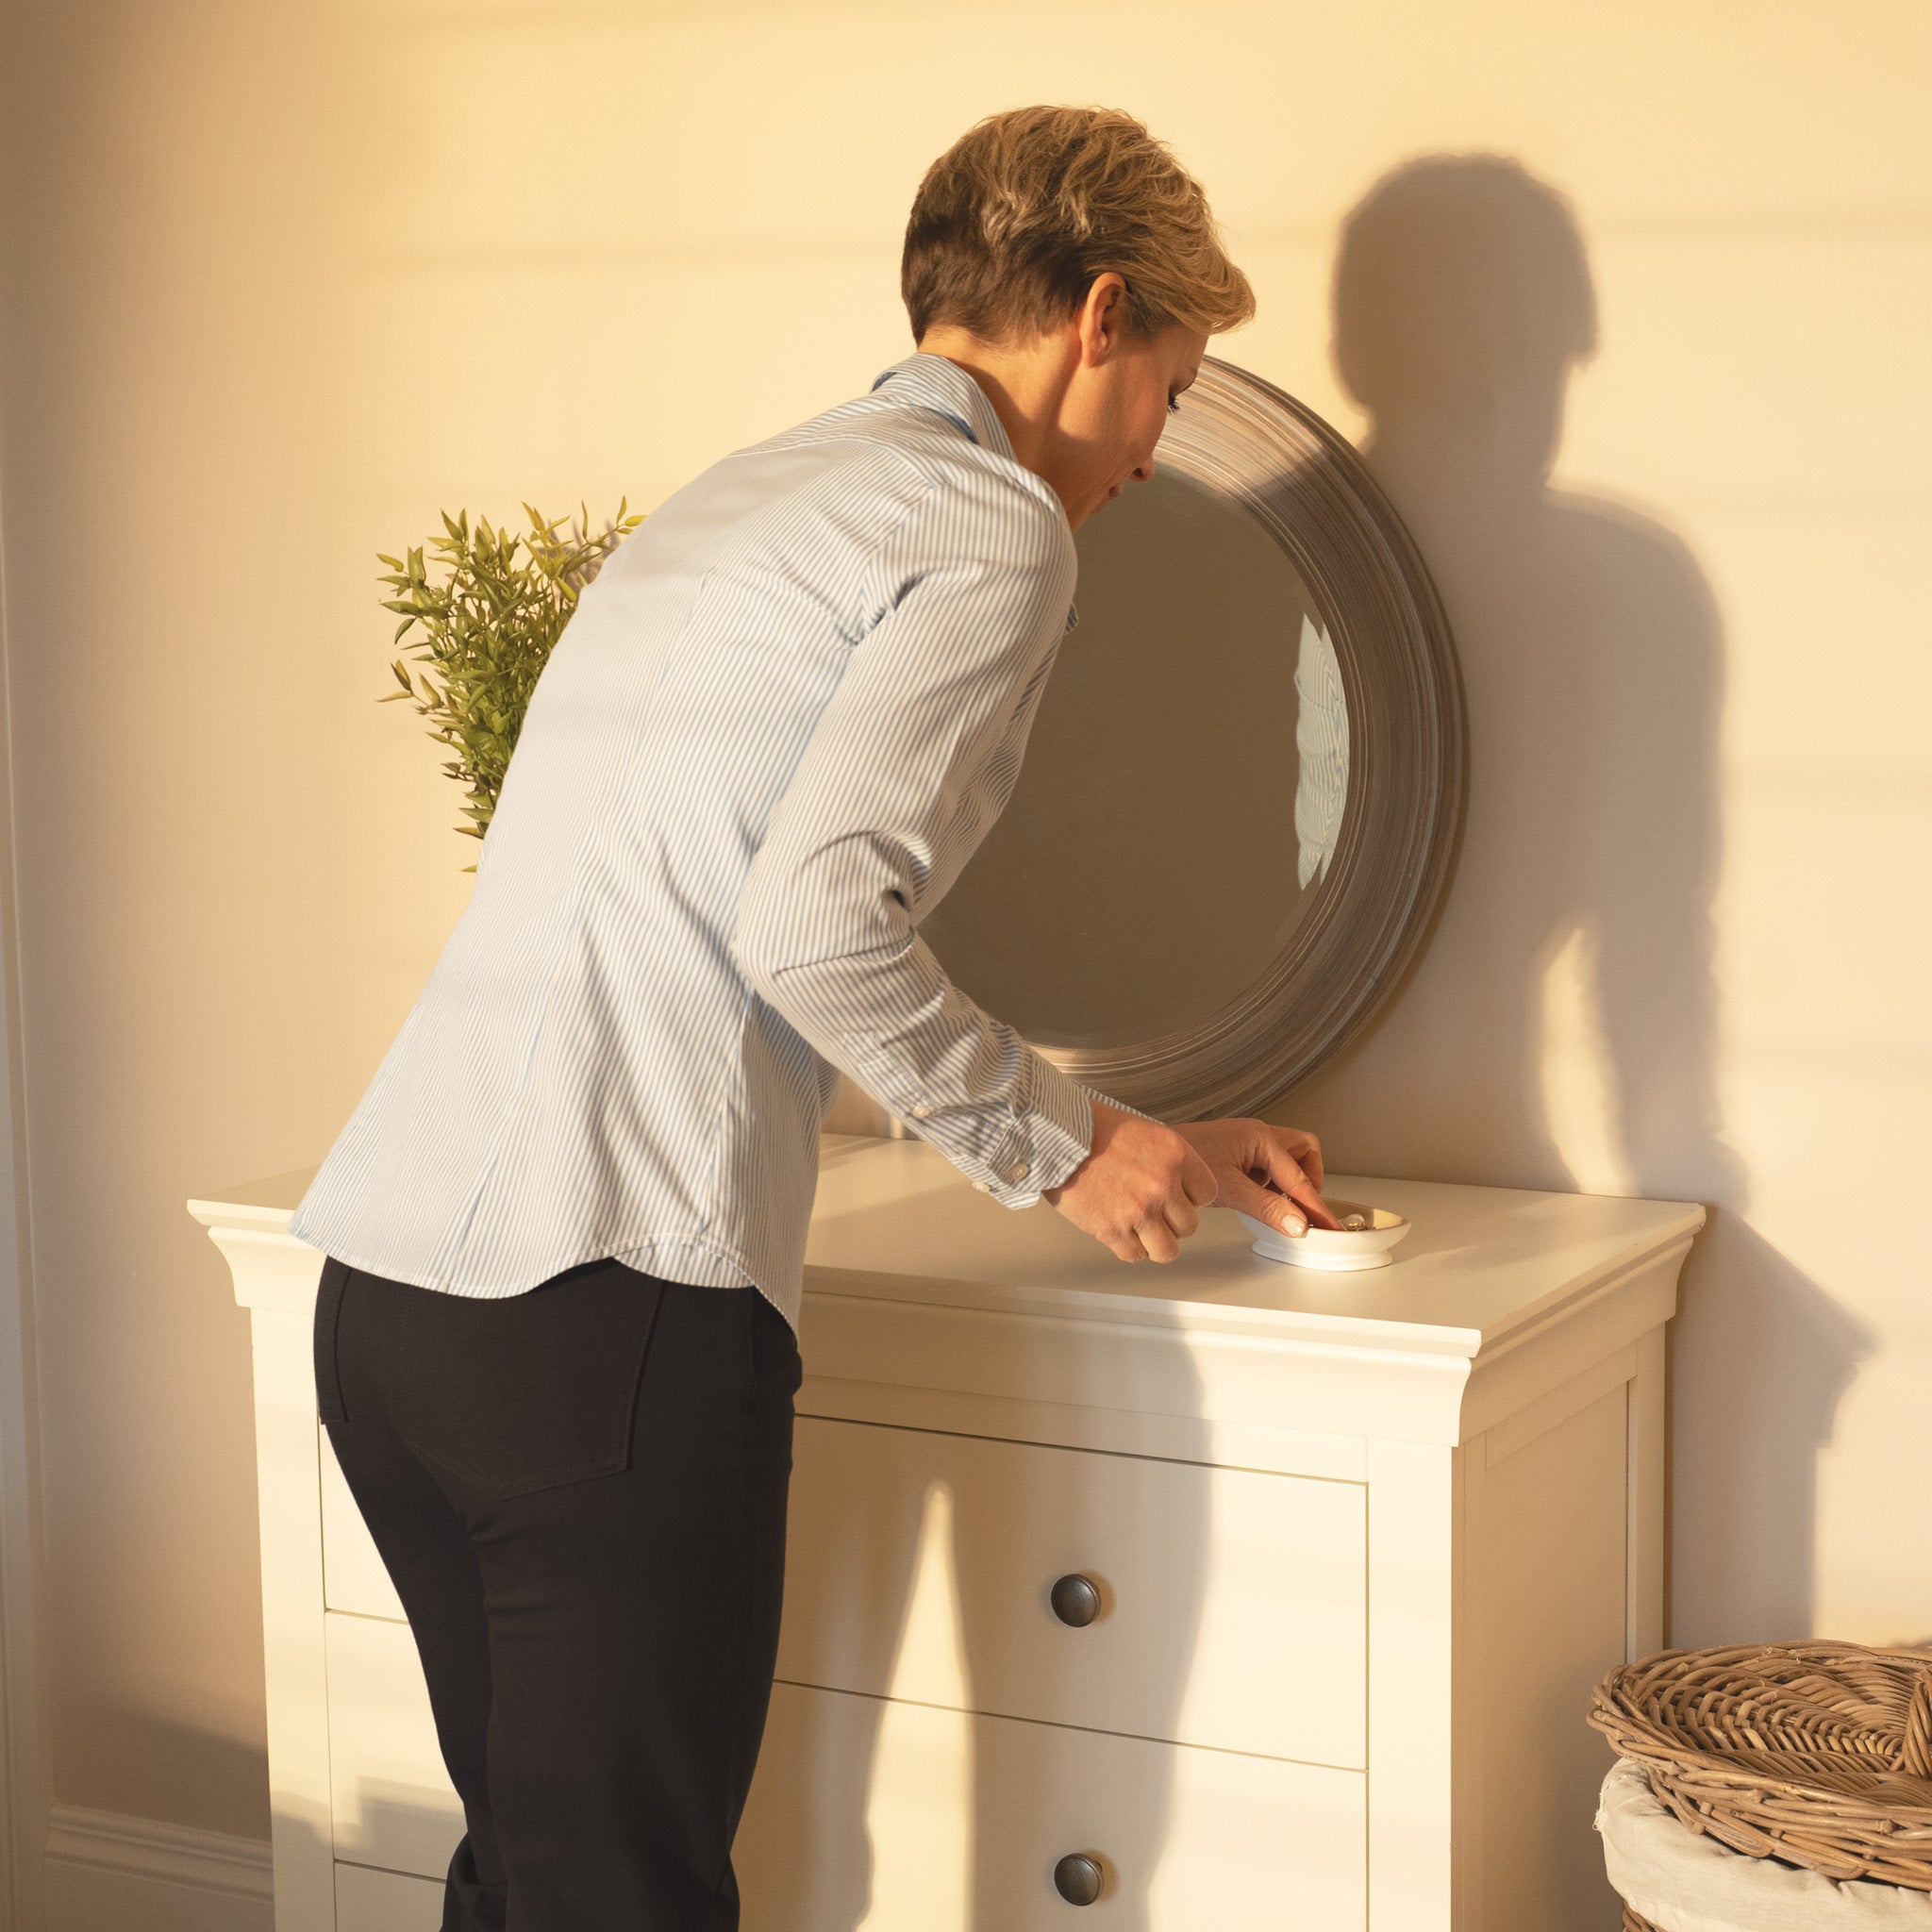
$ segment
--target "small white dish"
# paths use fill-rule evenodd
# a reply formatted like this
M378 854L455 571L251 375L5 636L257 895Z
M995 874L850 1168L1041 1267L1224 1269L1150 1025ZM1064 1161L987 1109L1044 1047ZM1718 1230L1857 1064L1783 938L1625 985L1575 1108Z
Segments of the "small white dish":
M1368 1224L1357 1231L1333 1231L1311 1226L1301 1237L1290 1237L1256 1218L1241 1213L1239 1218L1256 1237L1252 1252L1266 1258L1323 1272L1357 1272L1389 1266L1393 1259L1391 1250L1406 1237L1411 1224L1398 1213L1364 1204L1330 1199L1327 1204L1340 1220L1359 1214Z

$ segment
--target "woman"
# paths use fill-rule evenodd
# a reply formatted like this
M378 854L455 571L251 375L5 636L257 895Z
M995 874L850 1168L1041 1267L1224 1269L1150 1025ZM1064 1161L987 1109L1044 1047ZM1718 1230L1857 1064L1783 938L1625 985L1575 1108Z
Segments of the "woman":
M732 1928L739 1913L728 1851L754 1767L776 1649L799 1301L820 1124L843 1069L1008 1206L1045 1200L1124 1260L1170 1260L1216 1198L1298 1232L1324 1209L1313 1138L1245 1120L1167 1128L1088 1092L951 986L917 932L1008 798L1074 588L1074 528L1153 468L1155 444L1213 334L1252 314L1249 286L1220 247L1202 192L1141 125L1122 113L1042 107L992 117L934 163L912 208L901 280L918 349L857 400L722 461L665 503L587 591L534 695L481 858L475 896L377 1074L296 1214L294 1232L327 1253L315 1332L319 1398L337 1455L410 1618L467 1833L449 1870L444 1928Z

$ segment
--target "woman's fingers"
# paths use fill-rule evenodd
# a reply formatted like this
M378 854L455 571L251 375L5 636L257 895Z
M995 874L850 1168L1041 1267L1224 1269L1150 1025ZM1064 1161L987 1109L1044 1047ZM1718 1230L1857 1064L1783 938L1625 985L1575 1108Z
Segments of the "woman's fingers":
M1267 1169L1277 1186L1285 1186L1283 1174L1275 1171L1285 1158L1293 1173L1306 1179L1319 1196L1324 1183L1324 1160L1318 1138L1305 1130L1286 1126L1261 1125Z
M1198 1208L1211 1204L1219 1197L1220 1186L1211 1167L1191 1146L1183 1142L1184 1158L1178 1174L1159 1210L1158 1221L1137 1229L1151 1259L1169 1262L1178 1255L1178 1242L1195 1234L1200 1226Z
M1211 1168L1191 1146L1187 1146L1177 1183L1162 1205L1158 1222L1136 1228L1150 1259L1169 1262L1178 1255L1178 1242L1195 1234L1200 1226L1198 1208L1213 1203L1219 1196L1220 1185Z
M1289 1235L1297 1237L1305 1232L1309 1219L1306 1207L1286 1192L1263 1186L1246 1174L1229 1177L1224 1186L1222 1203Z
M1339 1228L1340 1223L1322 1198L1319 1187L1288 1151L1271 1140L1268 1149L1269 1157L1268 1166L1269 1177L1274 1188L1296 1203L1304 1212L1309 1224L1327 1229Z
M1148 1258L1157 1262L1171 1262L1178 1256L1179 1241L1166 1215L1173 1211L1171 1208L1160 1216L1141 1224L1135 1232Z
M1053 1206L1124 1261L1170 1262L1177 1257L1182 1241L1198 1233L1200 1208L1220 1202L1297 1235L1309 1224L1332 1229L1340 1224L1320 1195L1324 1175L1320 1143L1308 1133L1247 1118L1197 1123L1174 1129L1094 1099L1094 1143L1087 1160L1046 1197Z
M1213 1167L1191 1143L1187 1143L1181 1176L1181 1188L1188 1201L1196 1208L1212 1205L1219 1197L1219 1182Z
M1313 1135L1291 1129L1293 1137L1289 1150L1318 1192L1324 1188L1324 1174L1323 1156L1319 1141Z

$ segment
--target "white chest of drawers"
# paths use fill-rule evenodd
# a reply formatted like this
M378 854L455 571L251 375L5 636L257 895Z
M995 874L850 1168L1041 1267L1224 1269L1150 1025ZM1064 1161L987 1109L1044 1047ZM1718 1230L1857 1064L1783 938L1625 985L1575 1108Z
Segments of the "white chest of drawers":
M828 1141L812 1241L780 1679L738 1857L749 1932L1220 1932L1258 1925L1313 1932L1562 1932L1617 1924L1590 1826L1602 1748L1581 1719L1591 1682L1662 1641L1664 1330L1698 1208L1352 1178L1336 1191L1398 1208L1415 1224L1394 1268L1329 1277L1254 1259L1233 1217L1215 1213L1173 1267L1126 1270L1044 1208L1014 1216L975 1193L919 1142ZM441 1873L462 1825L441 1769L408 1630L316 1425L308 1330L320 1257L285 1232L304 1174L191 1205L226 1256L253 1323L278 1932L404 1932L436 1924ZM1085 1907L1063 1899L1054 1874L1069 1856L1091 1858L1102 1892Z

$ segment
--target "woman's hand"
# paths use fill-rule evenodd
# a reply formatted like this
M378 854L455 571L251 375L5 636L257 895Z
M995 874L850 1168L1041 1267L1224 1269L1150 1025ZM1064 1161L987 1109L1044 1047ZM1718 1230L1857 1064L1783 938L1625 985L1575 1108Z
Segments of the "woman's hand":
M1060 1187L1046 1191L1043 1197L1058 1211L1125 1261L1174 1259L1181 1239L1196 1231L1199 1208L1216 1199L1217 1180L1189 1138L1196 1129L1174 1129L1124 1111L1096 1098L1092 1103L1095 1134L1090 1156Z
M1124 1260L1172 1261L1182 1240L1197 1231L1199 1208L1211 1204L1237 1208L1290 1235L1300 1236L1309 1224L1333 1230L1340 1223L1321 1198L1323 1166L1319 1141L1309 1133L1249 1119L1222 1120L1168 1127L1095 1100L1093 1151L1067 1181L1043 1196L1054 1208Z
M1174 1130L1190 1142L1212 1174L1217 1185L1216 1204L1245 1213L1290 1236L1301 1236L1310 1224L1330 1230L1341 1224L1321 1197L1324 1174L1320 1143L1312 1133L1250 1119L1232 1119L1184 1124Z

